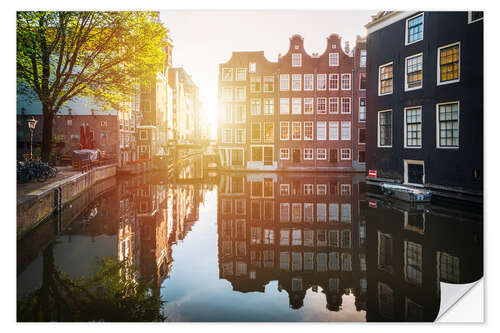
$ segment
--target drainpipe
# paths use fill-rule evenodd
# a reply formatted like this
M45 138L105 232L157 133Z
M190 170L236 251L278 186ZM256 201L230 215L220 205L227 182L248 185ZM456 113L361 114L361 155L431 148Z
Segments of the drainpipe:
M316 170L317 168L317 144L318 146L317 137L317 87L317 81L318 83L317 74L317 67L315 67L314 71L313 84L315 88L314 91L314 95L313 106L316 105L316 112L314 112L314 122L312 131L313 137L313 140L315 148L313 148L313 156L315 167ZM315 135L317 139L314 139ZM314 111L314 106L313 109Z
M354 78L356 63L356 47L354 47L353 50L353 65L351 79L351 109L351 132L352 130L351 141L352 150L351 157L351 165L353 169L354 167L354 104L355 106L354 99L354 82L355 82Z

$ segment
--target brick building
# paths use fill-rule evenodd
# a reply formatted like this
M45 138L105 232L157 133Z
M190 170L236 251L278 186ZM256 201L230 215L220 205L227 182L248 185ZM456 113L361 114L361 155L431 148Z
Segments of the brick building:
M327 38L326 51L321 55L316 54L310 55L304 49L302 36L297 35L291 36L289 50L274 63L267 60L262 52L234 52L228 62L219 65L219 126L218 133L219 155L222 167L261 170L320 170L331 171L364 170L365 152L365 109L366 59L365 40L358 37L354 48L350 50L347 43L344 51L339 35L333 34Z

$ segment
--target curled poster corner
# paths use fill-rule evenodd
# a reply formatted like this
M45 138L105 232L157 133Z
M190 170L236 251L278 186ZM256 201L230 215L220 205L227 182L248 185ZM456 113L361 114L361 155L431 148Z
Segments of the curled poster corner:
M483 279L467 284L451 284L442 282L440 283L441 293L440 310L435 322L442 322L440 323L451 322L475 322L479 323L484 321L483 310ZM474 288L474 293L470 292ZM469 294L472 296L469 300Z

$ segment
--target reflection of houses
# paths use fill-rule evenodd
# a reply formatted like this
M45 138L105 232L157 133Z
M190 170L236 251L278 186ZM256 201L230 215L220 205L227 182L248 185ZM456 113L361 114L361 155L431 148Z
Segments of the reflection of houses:
M368 288L367 321L434 321L439 311L440 299L440 282L457 283L471 283L482 276L482 227L478 222L478 216L470 216L463 211L447 210L434 206L418 206L374 198L369 200L368 205L364 203L361 208L368 225L367 236L368 242L373 250L367 252Z
M232 283L234 290L245 291L264 291L264 287L270 280L278 280L280 290L284 289L289 293L291 308L301 308L307 289L318 290L318 285L322 288L327 300L327 307L331 310L338 310L341 303L341 295L346 291L352 290L357 297L363 298L366 290L364 236L364 226L360 229L358 209L358 177L350 175L278 175L274 174L254 175L234 175L221 175L218 206L219 260L220 277L226 279ZM357 310L366 308L361 303Z

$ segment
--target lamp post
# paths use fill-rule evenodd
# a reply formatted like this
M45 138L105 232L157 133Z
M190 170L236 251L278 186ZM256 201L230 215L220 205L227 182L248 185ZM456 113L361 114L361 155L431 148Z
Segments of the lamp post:
M29 131L30 129L30 159L32 159L32 143L33 135L37 122L37 121L33 116L32 118L27 120Z

